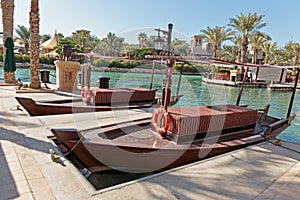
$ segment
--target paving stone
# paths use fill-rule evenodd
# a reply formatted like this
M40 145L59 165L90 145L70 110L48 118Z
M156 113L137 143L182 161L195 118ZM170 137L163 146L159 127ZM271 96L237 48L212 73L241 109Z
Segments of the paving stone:
M54 200L55 199L50 189L49 188L47 183L44 178L39 178L41 179L36 179L30 180L28 181L34 197L36 199L50 200Z

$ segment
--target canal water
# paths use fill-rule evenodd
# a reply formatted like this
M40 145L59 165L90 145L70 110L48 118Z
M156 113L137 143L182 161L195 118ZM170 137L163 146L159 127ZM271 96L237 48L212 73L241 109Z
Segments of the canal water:
M235 104L240 88L227 86L222 86L207 84L202 82L201 76L191 75L183 75L179 91L183 96L175 106L192 106L201 105L224 104ZM276 91L272 91L265 88L244 88L244 89L240 104L246 104L251 108L263 108L267 104L271 104L269 113L274 116L281 118L286 116L291 95L291 92ZM131 88L140 87L149 88L151 78L151 74L145 73L138 73L100 72L93 71L91 75L91 87L97 87L99 78L104 76L110 78L109 85L112 88L116 87L121 88ZM293 121L291 126L277 137L287 141L300 144L300 94L299 90L296 94L293 107L292 114L296 114L295 120ZM30 72L29 68L17 68L16 73L16 79L20 78L24 82L29 82ZM157 93L161 93L162 83L162 79L166 76L163 74L154 74L153 89L157 89ZM172 95L175 95L177 90L179 76L174 73L172 84ZM47 69L50 73L50 82L54 83L56 80L56 74L55 70ZM3 78L3 67L0 67L0 77Z

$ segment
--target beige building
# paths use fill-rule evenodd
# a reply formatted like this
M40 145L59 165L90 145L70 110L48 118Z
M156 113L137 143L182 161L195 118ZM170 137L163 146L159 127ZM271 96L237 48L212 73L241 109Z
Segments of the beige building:
M191 37L191 55L194 56L212 56L212 52L213 48L211 43L203 44L204 35L195 35Z

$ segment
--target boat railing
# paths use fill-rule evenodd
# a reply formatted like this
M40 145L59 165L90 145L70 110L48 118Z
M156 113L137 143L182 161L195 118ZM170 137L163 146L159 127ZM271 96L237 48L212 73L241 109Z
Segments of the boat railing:
M265 134L268 135L268 133L279 132L280 132L279 130L287 128L290 124L293 119L294 119L295 115L292 116L284 119L282 119L280 120L268 125L268 129Z

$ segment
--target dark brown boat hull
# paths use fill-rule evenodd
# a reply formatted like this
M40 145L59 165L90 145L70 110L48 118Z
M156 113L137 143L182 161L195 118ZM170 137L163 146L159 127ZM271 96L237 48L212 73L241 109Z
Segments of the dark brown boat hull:
M31 116L57 115L60 114L73 114L77 113L94 112L108 111L115 110L125 110L129 109L148 108L153 106L153 102L146 102L127 105L123 105L101 106L87 106L89 105L83 106L77 106L65 105L62 103L52 103L40 102L36 102L30 98L16 97L15 97L18 102L23 106L30 115Z
M69 151L71 150L88 169L94 172L98 169L102 170L101 166L105 166L109 168L132 173L148 172L155 171L160 171L173 168L225 153L238 149L265 141L274 137L289 126L289 119L285 119L275 123L280 124L275 128L271 128L266 131L264 136L260 134L242 137L237 139L218 142L197 143L182 145L175 144L165 148L160 146L146 147L131 145L117 144L109 140L100 143L82 140L79 135L78 131L75 129L51 129L54 135L62 146Z

